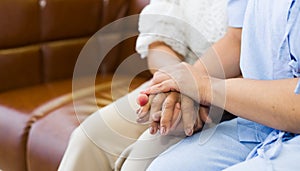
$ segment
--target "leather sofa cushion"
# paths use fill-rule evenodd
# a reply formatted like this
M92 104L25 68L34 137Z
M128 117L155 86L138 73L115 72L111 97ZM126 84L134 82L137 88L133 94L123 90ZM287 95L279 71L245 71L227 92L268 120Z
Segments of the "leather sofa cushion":
M48 41L60 39L73 38L87 36L89 36L94 33L99 29L100 23L101 12L102 4L100 0L54 0L50 1L46 0L44 5L41 6L41 41Z
M0 41L0 49L9 48L26 45L38 42L40 35L40 23L39 12L40 10L38 5L37 0L1 0L0 3Z
M41 50L43 54L43 60L44 72L43 70L44 76L44 82L50 82L55 80L59 80L63 79L72 78L73 73L76 62L79 54L82 48L85 44L87 42L88 38L80 38L78 39L73 39L57 41L43 44Z
M26 168L26 145L29 129L28 131L27 122L30 117L30 115L13 109L2 106L0 106L0 145L1 143L0 150L0 169L11 171L24 171L24 168Z
M1 143L0 150L0 166L5 170L23 171L26 167L34 171L39 171L56 170L67 145L70 134L79 124L78 117L82 121L97 109L91 105L95 102L90 95L94 93L94 87L87 84L86 78L81 78L79 87L72 95L72 80L70 79L11 91L0 94L0 139ZM145 78L136 78L131 82L129 90L127 85L132 79L125 76L117 78L122 82L113 97L111 93L111 83L112 75L100 76L96 78L96 89L97 105L100 107L107 105L116 99L126 94L146 80ZM84 109L79 115L75 115L73 103L74 94L77 98L76 102L80 103L80 108Z
M106 77L107 78L101 78L100 82L96 83L96 90L95 94L96 100L94 97L94 89L84 88L74 92L73 97L76 97L76 104L79 108L74 109L74 103L68 94L65 95L59 98L54 99L46 104L45 103L42 107L48 106L48 112L44 109L40 110L44 112L38 112L37 108L34 113L38 114L43 113L45 114L41 117L36 118L39 121L32 125L29 136L27 146L27 160L29 170L34 171L41 171L39 170L48 171L57 170L59 164L61 160L68 143L69 138L73 130L87 117L98 109L107 105L114 101L116 99L127 94L131 90L135 88L146 80L143 78L135 78L133 82L130 85L130 90L127 85L130 80L126 77L121 78L124 80L117 80L118 87L112 95L112 88L110 78ZM50 105L55 104L57 105Z
M40 51L38 46L26 46L28 47L14 48L10 49L0 50L0 78L1 82L0 87L0 92L10 89L17 88L25 87L25 86L38 84L42 82L42 60L40 57ZM0 36L3 34L1 32Z

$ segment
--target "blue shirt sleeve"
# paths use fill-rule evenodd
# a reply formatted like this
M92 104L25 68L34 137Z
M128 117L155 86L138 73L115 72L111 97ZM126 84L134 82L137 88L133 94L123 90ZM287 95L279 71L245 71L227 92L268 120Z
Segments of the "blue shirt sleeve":
M249 0L228 0L228 9L227 7L228 13L228 24L230 27L241 28L243 25L245 12L247 7L248 1Z

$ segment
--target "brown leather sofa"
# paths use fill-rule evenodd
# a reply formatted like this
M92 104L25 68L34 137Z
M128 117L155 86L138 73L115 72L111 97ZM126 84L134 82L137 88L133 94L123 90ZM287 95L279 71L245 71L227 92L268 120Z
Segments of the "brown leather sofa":
M96 84L96 91L83 83L81 88L72 92L72 79L74 67L80 51L91 36L104 26L120 18L139 13L143 6L147 4L150 0L0 0L0 7L0 170L7 171L53 171L57 169L66 147L71 133L84 119L97 109L91 104L95 103L90 96L95 93L97 100L97 106L102 107L112 102L111 88L110 84L114 71L125 58L135 53L134 49L135 37L129 38L115 46L106 56L99 69ZM146 72L136 76L130 85L131 89L137 86L149 78L150 74ZM121 85L117 93L117 97L127 94L128 90ZM80 112L75 113L73 104L74 94L80 107ZM137 58L135 65L146 65L145 61ZM132 28L136 30L136 23L131 23ZM127 79L126 72L122 78Z

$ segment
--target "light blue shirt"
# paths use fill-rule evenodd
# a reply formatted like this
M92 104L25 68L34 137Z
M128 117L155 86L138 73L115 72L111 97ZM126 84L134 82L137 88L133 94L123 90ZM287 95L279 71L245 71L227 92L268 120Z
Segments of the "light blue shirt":
M244 77L246 78L268 80L300 77L300 11L300 2L295 0L249 0L245 14L245 18L243 26L243 30L241 54L241 69ZM295 93L300 93L300 86L299 88L300 81L295 89Z
M241 60L240 64L243 75L245 78L265 80L271 80L289 78L300 77L300 6L300 2L296 0L229 0L228 8L229 20L229 26L234 27L243 27L242 45L241 52ZM295 93L300 94L300 79L296 88L295 89Z
M245 78L261 80L272 80L290 78L300 78L300 0L229 0L228 4L229 26L234 27L243 27L240 65L243 76ZM272 146L273 139L282 139L285 133L259 124L242 118L238 118L238 129L240 141L261 142ZM249 127L264 131L270 137L266 140L262 139L261 133L251 134L247 131ZM295 89L295 93L300 94L300 79ZM256 152L253 152L250 157L258 155ZM266 145L261 145L262 149Z

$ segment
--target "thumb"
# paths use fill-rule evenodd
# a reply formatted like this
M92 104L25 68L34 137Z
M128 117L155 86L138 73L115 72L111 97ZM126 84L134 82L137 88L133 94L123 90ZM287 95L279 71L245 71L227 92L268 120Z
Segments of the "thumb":
M138 95L137 99L137 103L141 106L143 106L147 104L149 100L149 98L146 94L142 94L142 93Z

